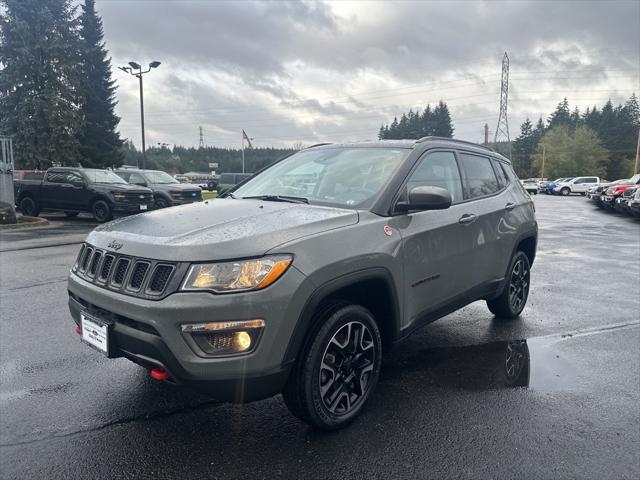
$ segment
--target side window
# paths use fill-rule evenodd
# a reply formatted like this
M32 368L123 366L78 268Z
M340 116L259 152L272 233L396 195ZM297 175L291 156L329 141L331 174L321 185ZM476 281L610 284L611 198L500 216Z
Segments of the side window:
M448 190L451 194L453 204L462 201L463 197L461 179L455 157L453 152L432 152L423 157L417 167L411 175L407 183L407 193L413 188L420 186L437 186Z
M474 198L492 194L500 190L496 176L490 162L489 158L465 153L461 153L460 157L461 161L461 166L465 174L466 185L469 198Z
M580 177L575 179L574 180L570 182L574 184L579 184L584 183L588 181L588 180L589 179Z
M64 183L68 183L76 186L84 183L84 178L83 180L82 176L77 173L73 172L69 172L66 176L66 179Z
M495 171L500 187L504 187L508 185L509 182L501 162L495 161L497 160L493 160L491 161L494 167Z
M585 183L597 183L597 178L595 177L589 177L585 178Z
M67 179L66 181L67 176L66 172L54 171L49 171L51 172L47 172L47 174L46 181L52 183L67 183Z

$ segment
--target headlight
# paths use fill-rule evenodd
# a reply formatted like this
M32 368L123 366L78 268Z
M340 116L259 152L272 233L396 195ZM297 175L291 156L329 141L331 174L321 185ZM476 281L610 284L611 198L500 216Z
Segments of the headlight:
M111 192L113 197L115 201L125 201L127 197L126 198L126 194L118 192Z
M182 290L207 290L219 293L234 291L256 290L264 288L272 284L285 273L292 261L292 257L288 255L274 255L256 259L218 263L198 264L192 265L182 286Z

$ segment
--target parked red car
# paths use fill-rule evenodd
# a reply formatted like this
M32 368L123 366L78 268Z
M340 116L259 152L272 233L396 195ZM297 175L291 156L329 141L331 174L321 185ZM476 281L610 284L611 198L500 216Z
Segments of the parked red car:
M601 197L601 201L603 205L609 208L613 209L615 205L617 199L627 190L635 187L640 184L640 174L636 174L627 182L623 184L613 185L608 188Z

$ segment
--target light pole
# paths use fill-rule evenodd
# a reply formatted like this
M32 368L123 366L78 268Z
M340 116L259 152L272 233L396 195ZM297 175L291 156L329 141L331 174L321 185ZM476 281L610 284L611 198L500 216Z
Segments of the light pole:
M145 138L144 115L143 90L143 75L162 64L158 61L154 61L150 63L148 69L142 72L142 66L135 62L131 61L128 65L119 67L119 69L136 77L139 79L140 97L141 125L142 150L143 158L143 169L146 169L146 157Z

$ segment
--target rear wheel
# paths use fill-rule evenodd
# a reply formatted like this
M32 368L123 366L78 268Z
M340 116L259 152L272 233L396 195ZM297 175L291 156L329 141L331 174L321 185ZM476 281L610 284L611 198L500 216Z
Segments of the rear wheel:
M306 344L293 369L283 394L286 405L295 416L307 423L320 429L331 430L342 428L352 421L360 413L377 384L381 362L381 336L373 315L362 306L345 303L336 303L323 310L316 318L319 328Z
M79 212L64 211L65 215L69 218L74 218L78 216Z
M487 305L490 311L499 319L511 320L517 318L525 307L528 297L530 282L530 266L528 258L524 252L518 251L511 260L506 286L500 296L495 299L487 301Z
M102 223L106 222L112 219L113 215L112 214L111 208L106 201L102 200L97 200L92 207L92 213L94 217L97 222Z
M40 212L40 208L36 200L29 196L26 196L21 199L19 206L24 216L38 216Z

